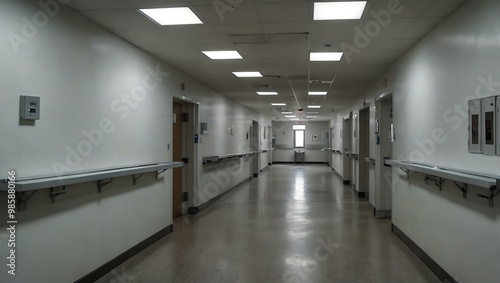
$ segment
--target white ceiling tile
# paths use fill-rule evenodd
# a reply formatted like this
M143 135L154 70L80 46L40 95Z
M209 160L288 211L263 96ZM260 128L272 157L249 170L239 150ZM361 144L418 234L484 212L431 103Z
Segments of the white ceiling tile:
M261 21L264 23L273 23L296 22L309 22L311 18L310 3L306 2L302 2L294 3L287 2L283 3L277 3L261 4L257 4L258 11L260 15Z
M120 29L130 29L153 28L159 28L160 26L155 23L142 14L138 11L133 9L125 9L123 10L85 10L81 11L82 14L93 21L98 22L102 25L106 26L109 29L115 30Z
M205 24L218 25L225 24L223 25L240 24L253 24L259 22L259 16L257 12L256 8L254 4L242 4L237 6L231 11L221 12L215 5L211 5L193 6L193 10L200 16L200 18Z

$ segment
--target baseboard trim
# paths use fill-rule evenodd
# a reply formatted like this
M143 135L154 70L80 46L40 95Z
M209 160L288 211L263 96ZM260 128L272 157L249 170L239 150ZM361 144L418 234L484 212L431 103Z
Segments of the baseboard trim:
M410 250L421 259L428 268L444 283L459 283L427 254L410 238L396 226L393 224L391 224L391 230Z
M197 207L189 207L188 209L188 213L192 215L197 214L208 207L210 205L216 202L229 193L238 187L242 184L252 179L252 177L248 177L231 188L224 192L216 196Z
M173 225L169 225L163 229L144 240L101 266L74 282L77 283L91 283L96 281L105 275L112 271L121 264L157 241L169 234L173 231Z

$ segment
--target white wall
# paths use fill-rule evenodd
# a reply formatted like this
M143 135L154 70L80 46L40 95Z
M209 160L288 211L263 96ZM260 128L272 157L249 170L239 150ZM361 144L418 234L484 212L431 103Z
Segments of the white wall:
M323 140L324 134L329 131L329 123L326 121L308 121L310 122L300 123L306 125L305 140L305 153L304 157L306 162L328 162L328 151L321 151L322 148L327 148L328 144L327 140ZM273 162L294 162L294 152L297 148L293 149L293 125L297 123L277 121L273 121L273 134L276 135L276 148L273 152ZM318 141L312 141L312 135L318 135L319 139Z
M467 117L461 117L460 107L479 92L481 96L500 94L500 59L498 52L500 45L498 34L500 23L498 16L500 2L493 0L467 1L460 9L422 40L385 73L374 82L363 98L373 106L374 98L383 93L393 92L394 106L394 117L397 139L394 144L394 158L428 163L476 172L500 175L500 157L475 154L469 154L467 148ZM413 174L408 181L406 175L397 168L393 168L393 194L392 221L397 226L459 282L496 282L500 276L500 208L498 197L494 208L488 207L487 200L477 198L475 194L479 192L486 193L485 189L471 188L467 199L462 199L462 193L450 181L446 181L443 191L439 191L433 184L425 185L423 175ZM375 147L374 136L374 119L375 111L371 108L371 153ZM358 109L360 105L352 105L345 113ZM384 79L388 81L388 87L382 87ZM372 195L370 190L370 203Z
M201 122L208 122L208 134L204 135L200 135L199 153L200 157L230 154L248 152L252 151L251 146L251 129L253 120L258 121L261 133L259 145L260 150L266 150L270 148L268 144L270 137L266 131L266 139L263 138L263 128L271 125L271 121L237 104L222 96L218 97L218 101L215 102L213 96L209 102L206 95L200 91L199 95L195 93L190 96L199 101L201 109L200 114ZM199 163L199 172L201 172L199 186L196 190L195 206L199 206L205 203L212 198L232 188L238 184L252 176L252 162L254 158L259 158L260 170L262 170L268 166L267 161L267 154L261 153L260 158L256 155L239 159L234 159L220 162L220 164L214 163L203 165L200 158ZM204 105L214 105L211 107L204 107ZM233 130L233 134L231 134L231 125ZM214 106L221 106L221 109Z
M0 54L0 83L2 87L0 109L0 132L0 177L5 178L8 170L16 169L19 177L81 171L172 160L172 153L166 147L171 144L172 106L172 95L183 81L188 89L184 94L200 101L200 120L209 122L211 133L203 136L199 146L199 160L194 161L201 167L201 156L228 153L246 148L242 131L253 118L268 126L271 122L229 100L99 27L77 13L63 7L35 31L23 27L23 18L32 20L34 15L43 16L43 11L36 1L2 1L0 7ZM58 197L55 204L51 204L48 189L37 192L28 204L28 210L17 213L17 275L13 277L4 272L0 273L0 282L73 282L172 223L171 171L167 171L156 181L152 173L141 178L136 186L132 186L132 177L117 178L98 195L95 182L67 186L67 193ZM19 95L32 95L41 97L41 119L33 124L19 122ZM6 213L2 213L0 232L0 256L5 259L7 255ZM113 130L108 133L94 135L95 145L83 134L84 130L96 132L103 120ZM224 188L250 177L248 165L243 162L241 171ZM25 37L16 52L10 41L14 34ZM235 121L235 135L230 137L227 130L230 121ZM199 170L200 183L211 177ZM0 202L7 203L6 194L0 193ZM158 70L162 73L153 75Z

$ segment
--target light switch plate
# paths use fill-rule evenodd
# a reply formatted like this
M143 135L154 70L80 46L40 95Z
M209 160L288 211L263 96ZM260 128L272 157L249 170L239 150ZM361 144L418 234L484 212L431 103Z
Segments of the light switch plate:
M39 120L40 118L40 97L28 96L20 96L20 115L21 119L26 120Z

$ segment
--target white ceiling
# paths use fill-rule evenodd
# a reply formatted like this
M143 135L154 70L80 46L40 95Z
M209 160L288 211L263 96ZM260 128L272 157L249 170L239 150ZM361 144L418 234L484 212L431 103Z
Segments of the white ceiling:
M286 119L280 113L282 107L272 107L271 102L287 102L286 110L293 111L302 118L307 114L307 104L322 105L321 109L310 110L319 112L318 120L331 119L332 109L337 111L357 100L366 88L397 59L459 6L464 0L400 0L403 11L393 17L389 25L381 28L380 32L371 38L371 42L357 54L353 54L350 61L345 57L339 62L309 62L309 51L340 51L340 43L347 43L354 46L355 27L364 29L367 24L375 20L371 12L387 11L388 3L395 0L369 0L361 20L312 21L313 1L303 0L72 0L67 5L112 32L235 101L271 118ZM201 25L171 26L160 27L136 10L140 8L170 7L189 6L205 24ZM211 60L200 52L203 50L236 50L243 56L244 60ZM260 71L266 78L235 78L232 71ZM277 91L279 96L258 96L255 90L264 90ZM307 96L307 90L328 92L327 96ZM216 10L230 3L234 6L230 9L219 15ZM335 78L334 83L310 83L309 80L330 81ZM249 41L254 43L234 44ZM302 107L305 112L297 112Z

